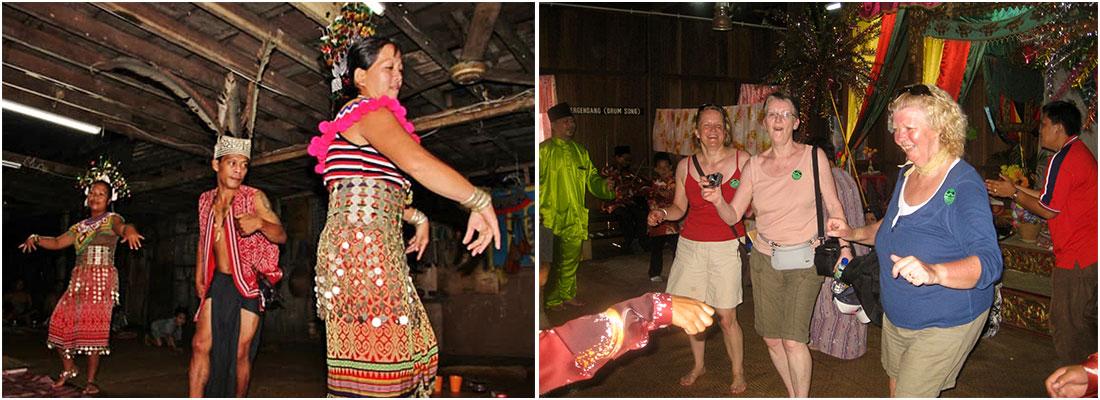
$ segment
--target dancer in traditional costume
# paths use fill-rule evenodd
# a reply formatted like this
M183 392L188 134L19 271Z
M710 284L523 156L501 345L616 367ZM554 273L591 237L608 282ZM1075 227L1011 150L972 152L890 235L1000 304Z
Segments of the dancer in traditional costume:
M260 288L263 279L272 286L282 278L282 272L278 267L279 245L286 242L286 233L263 191L241 184L247 175L251 146L251 139L219 136L211 164L217 178L217 187L203 193L199 199L199 242L197 247L195 280L196 292L201 301L196 318L196 331L192 344L193 350L189 373L189 393L191 397L242 397L247 394L252 360L255 356L259 340L257 333L264 304Z
M143 238L132 224L126 224L122 216L108 210L110 203L130 194L126 182L114 164L101 158L77 182L87 196L85 202L90 211L90 217L74 225L61 235L49 238L32 233L19 248L24 252L35 251L38 246L52 251L74 246L76 253L76 262L68 288L59 301L50 319L47 347L58 351L64 370L53 384L59 388L79 374L72 356L79 354L88 355L87 382L83 393L89 395L99 394L100 389L95 382L100 356L110 354L109 339L112 310L119 300L118 275L114 263L114 254L119 238L133 250L140 249Z
M499 250L500 233L490 196L422 148L404 109L397 100L402 81L402 63L400 49L386 38L356 38L347 43L346 51L335 51L334 87L352 99L343 105L334 120L320 123L321 136L313 139L308 151L320 161L316 168L329 192L328 217L318 245L315 282L318 314L326 323L327 342L328 388L329 396L425 397L431 392L437 368L437 342L423 306L415 291L404 253L422 250L423 242L412 241L407 249L402 242L401 220L422 227L427 219L422 212L406 208L411 202L410 175L428 189L448 199L459 201L471 213L463 244L476 256L494 242Z

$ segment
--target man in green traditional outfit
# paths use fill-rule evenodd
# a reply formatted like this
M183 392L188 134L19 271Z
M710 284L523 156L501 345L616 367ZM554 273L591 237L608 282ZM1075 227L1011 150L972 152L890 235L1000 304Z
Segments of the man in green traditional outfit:
M588 236L588 210L585 206L585 189L600 199L609 200L615 197L614 191L593 165L587 150L572 140L576 130L575 121L567 103L560 103L548 109L548 116L551 122L551 138L541 143L539 151L539 211L542 224L554 234L553 261L545 302L547 308L560 308L563 303L578 306L583 304L575 299L577 288L576 271L580 261L582 243Z

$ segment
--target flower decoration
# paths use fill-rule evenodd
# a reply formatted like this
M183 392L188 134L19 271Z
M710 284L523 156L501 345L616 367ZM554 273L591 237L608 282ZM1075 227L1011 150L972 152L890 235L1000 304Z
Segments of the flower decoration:
M112 194L111 201L114 202L121 198L126 198L130 196L131 192L125 179L118 168L118 164L113 162L105 156L100 156L97 160L91 161L89 169L82 175L77 177L77 187L83 190L87 195L92 185L97 182L103 182L108 184L112 189Z
M320 39L321 49L325 63L331 70L333 78L331 88L334 98L338 97L343 86L351 83L341 81L347 68L346 56L348 44L357 39L373 36L377 31L373 20L373 13L364 2L347 2L341 7L340 13L325 29L325 33Z
M1028 171L1023 167L1015 164L1000 165L1000 175L1011 182L1015 185L1025 187L1029 187ZM1016 202L1012 202L1011 211L1013 219L1013 226L1018 226L1019 223L1030 223L1037 224L1043 221L1041 218L1023 208Z
M1014 164L1008 165L1000 165L1000 175L1004 177L1014 184L1020 186L1029 187L1029 180L1027 176L1027 171L1021 166Z

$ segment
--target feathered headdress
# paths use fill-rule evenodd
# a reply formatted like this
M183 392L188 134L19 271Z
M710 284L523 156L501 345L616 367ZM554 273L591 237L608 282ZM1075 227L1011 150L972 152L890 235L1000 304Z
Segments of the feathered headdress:
M118 168L118 165L105 156L101 156L96 160L91 162L88 170L82 175L77 177L77 187L83 190L86 196L88 194L92 185L97 182L103 182L112 188L112 194L111 201L114 202L121 198L126 198L130 196L131 192L125 179Z
M352 83L343 81L343 77L347 70L347 62L346 57L348 44L357 39L373 36L376 30L372 20L373 13L364 2L350 2L344 4L339 15L325 29L325 34L320 39L322 52L326 63L331 69L332 74L331 89L334 97L338 97L344 86Z

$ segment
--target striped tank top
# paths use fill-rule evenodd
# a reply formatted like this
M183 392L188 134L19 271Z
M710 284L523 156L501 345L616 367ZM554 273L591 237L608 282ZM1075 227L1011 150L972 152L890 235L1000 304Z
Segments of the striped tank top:
M389 158L379 152L369 144L360 146L350 142L338 132L330 145L325 160L323 179L326 186L331 182L335 180L353 177L364 177L382 180L393 183L403 188L407 188L411 185L408 179Z
M408 134L419 144L420 138L414 132L413 125L405 118L406 110L394 99L386 97L376 99L360 98L344 107L332 121L322 121L319 126L322 136L312 138L308 152L319 160L315 171L323 175L323 181L326 186L335 180L357 177L376 179L392 183L407 190L411 188L411 181L391 160L369 144L359 145L350 142L341 133L345 131L365 115L381 108L389 109Z

